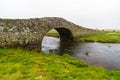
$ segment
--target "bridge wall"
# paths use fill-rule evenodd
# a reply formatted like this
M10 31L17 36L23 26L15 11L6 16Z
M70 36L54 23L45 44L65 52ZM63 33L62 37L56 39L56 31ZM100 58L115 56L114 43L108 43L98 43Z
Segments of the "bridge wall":
M24 46L22 47L28 46L29 48L29 45L33 45L33 47L36 47L41 46L41 43L44 36L48 31L52 29L56 29L61 35L61 39L65 40L65 36L67 38L71 38L72 40L72 36L74 38L79 36L83 36L85 35L97 33L98 31L90 29L85 28L77 25L65 20L65 19L54 17L47 17L45 18L26 19L0 19L0 47L9 47ZM66 31L64 30L70 31L71 34L67 33L65 33ZM70 37L67 37L68 36Z

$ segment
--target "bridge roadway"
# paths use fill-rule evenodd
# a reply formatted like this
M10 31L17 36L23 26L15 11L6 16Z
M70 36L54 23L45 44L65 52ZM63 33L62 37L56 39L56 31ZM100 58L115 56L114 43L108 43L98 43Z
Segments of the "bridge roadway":
M0 19L0 46L1 48L8 47L21 47L36 48L40 48L41 46L42 40L44 36L45 36L47 32L53 29L55 29L60 35L60 37L61 41L74 40L74 38L81 36L83 36L91 34L98 33L99 31L91 29L85 28L81 26L77 25L62 18L54 17L45 17L43 18L39 18L23 19Z

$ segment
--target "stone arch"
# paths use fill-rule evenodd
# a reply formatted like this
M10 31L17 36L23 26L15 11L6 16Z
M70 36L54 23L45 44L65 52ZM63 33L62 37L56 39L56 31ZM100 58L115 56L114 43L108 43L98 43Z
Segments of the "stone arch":
M44 37L51 30L55 29L58 33L59 34L59 38L60 38L60 44L59 44L60 45L61 43L63 43L63 42L65 43L69 41L69 42L75 40L73 39L73 34L72 31L70 31L69 29L63 27L60 27L60 28L52 28L52 29L50 29L45 32L45 34L43 36L41 41L41 44L40 45L41 45L41 50L43 50L43 43L45 38ZM52 50L51 48L50 50ZM44 43L45 44L45 43ZM45 46L45 45L44 45ZM47 46L46 47L47 47Z
M91 29L85 28L81 26L77 25L62 18L52 17L46 17L44 18L40 18L24 19L0 19L0 47L4 48L5 47L10 47L14 46L13 47L17 45L21 47L21 46L26 47L26 46L32 48L39 48L42 40L46 33L52 29L56 29L59 33L60 35L61 41L65 41L74 40L72 39L80 36L84 36L86 35L98 33L99 31Z
M73 39L73 35L71 31L69 29L65 28L55 28L55 30L59 33L60 37L60 40L63 41L72 41Z
M58 33L60 37L60 40L63 41L72 41L73 39L73 34L69 29L60 27L61 28L53 28L49 30L43 35L42 40L43 38L46 34L48 32L53 29L55 29ZM42 42L42 41L41 40L41 42Z

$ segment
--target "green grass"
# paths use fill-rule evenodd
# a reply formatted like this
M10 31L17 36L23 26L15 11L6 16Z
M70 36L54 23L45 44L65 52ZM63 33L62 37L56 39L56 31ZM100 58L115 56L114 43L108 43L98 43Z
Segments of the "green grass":
M75 39L80 42L96 42L109 43L120 43L120 32L119 31L117 32L111 32L96 34L94 34L86 36L80 36L79 38ZM54 29L50 31L45 35L48 36L59 37L59 33L55 30Z
M59 37L59 33L54 29L52 30L50 30L46 35L46 36Z
M110 32L108 33L94 34L92 35L79 37L77 40L77 41L84 42L102 42L105 43L103 42L107 43L105 42L110 43L120 43L120 32Z
M30 51L19 49L0 49L0 80L120 80L120 71L109 71L105 69L100 67L90 66L88 65L84 62L80 60L77 60L73 58L66 54L62 56L60 56L52 54L46 54L42 52L38 53Z

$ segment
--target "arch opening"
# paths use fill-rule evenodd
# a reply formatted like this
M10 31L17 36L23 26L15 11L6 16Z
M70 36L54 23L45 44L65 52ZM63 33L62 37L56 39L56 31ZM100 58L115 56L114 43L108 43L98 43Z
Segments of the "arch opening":
M49 31L48 31L45 36L44 36L42 40L41 47L42 51L43 51L47 53L51 52L54 53L53 50L54 52L57 48L58 50L58 48L60 44L60 37L58 32L54 29L53 29Z
M73 40L72 32L69 30L65 28L56 28L54 29L53 29L46 33L46 34L43 38L41 45L42 49L42 51L46 52L50 52L54 53L55 50L56 52L59 48L62 42L74 41Z
M55 30L59 33L60 37L60 40L63 41L73 41L73 37L72 33L69 29L63 28L55 28Z

